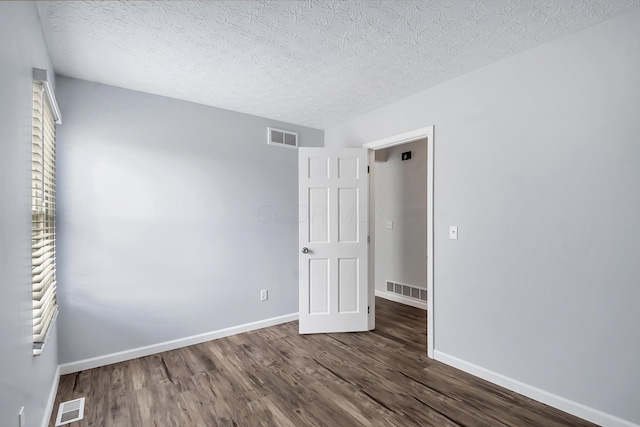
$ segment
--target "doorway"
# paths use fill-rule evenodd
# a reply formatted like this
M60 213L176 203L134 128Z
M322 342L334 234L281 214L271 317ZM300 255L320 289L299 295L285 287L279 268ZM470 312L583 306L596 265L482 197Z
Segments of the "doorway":
M427 299L426 303L427 313L427 355L432 359L435 344L434 303L433 258L433 188L434 166L434 127L430 126L413 131L364 144L363 148L368 148L370 165L375 166L376 153L381 161L384 157L384 153L393 149L392 153L396 154L398 146L409 143L413 143L422 140L426 140L426 257L424 261L426 265ZM393 219L376 217L375 185L370 185L370 196L369 201L370 205L369 232L370 237L369 254L369 260L375 260L376 230L380 235L381 228L376 226L377 222L387 230L393 230ZM376 275L375 262L369 262L369 295L371 306L375 307L374 301L375 297L376 281L381 280ZM399 285L401 286L401 292L406 292L406 285L409 285L409 294L414 291L409 284L398 283L391 281L391 284L385 283L385 287ZM369 324L374 326L375 318L375 310L371 311ZM420 260L412 260L412 262L420 262ZM420 295L418 290L418 301Z

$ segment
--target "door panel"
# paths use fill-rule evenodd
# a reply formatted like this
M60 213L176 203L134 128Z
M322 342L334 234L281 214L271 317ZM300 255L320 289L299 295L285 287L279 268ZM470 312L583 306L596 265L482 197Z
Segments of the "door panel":
M368 253L367 235L368 229L368 178L367 174L368 156L366 149L299 148L299 183L300 223L299 241L301 249L299 263L300 270L299 301L300 333L346 332L368 330Z
M309 259L309 298L308 305L310 314L329 314L329 259Z
M309 213L308 211L309 224L308 243L329 243L329 218L327 214L329 207L329 192L327 188L309 188L308 193L309 195L308 199Z
M356 188L338 188L339 198L339 221L338 225L339 229L338 234L338 241L342 243L357 243L359 236L359 190Z
M339 260L338 270L339 268L339 279L338 286L339 292L338 313L352 313L358 311L358 287L351 285L358 282L358 265L359 263L357 258L343 258Z

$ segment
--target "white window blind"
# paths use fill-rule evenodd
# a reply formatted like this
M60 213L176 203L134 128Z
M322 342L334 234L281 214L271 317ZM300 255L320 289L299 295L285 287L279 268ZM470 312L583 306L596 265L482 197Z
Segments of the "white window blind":
M55 218L56 197L55 193L56 181L56 148L55 144L56 132L55 124L57 119L45 90L44 82L35 81L33 85L33 122L32 149L32 285L34 354L38 354L43 347L48 330L57 312L56 295L56 241Z

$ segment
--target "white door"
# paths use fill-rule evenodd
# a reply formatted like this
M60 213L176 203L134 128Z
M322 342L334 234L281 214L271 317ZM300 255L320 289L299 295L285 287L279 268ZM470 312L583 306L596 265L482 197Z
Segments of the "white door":
M300 333L354 332L368 330L368 250L367 245L368 223L368 155L366 149L299 148L299 200L300 208L299 249L299 329Z

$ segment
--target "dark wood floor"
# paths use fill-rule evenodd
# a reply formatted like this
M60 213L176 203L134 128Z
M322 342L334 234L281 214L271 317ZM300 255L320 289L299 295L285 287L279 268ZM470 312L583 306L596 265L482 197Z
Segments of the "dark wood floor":
M327 426L338 427L353 426L588 426L592 424L479 379L426 357L426 313L421 310L377 298L376 331L364 333L297 335L297 321L134 360L63 376L60 381L51 427L60 402L86 396L85 418L69 426Z

